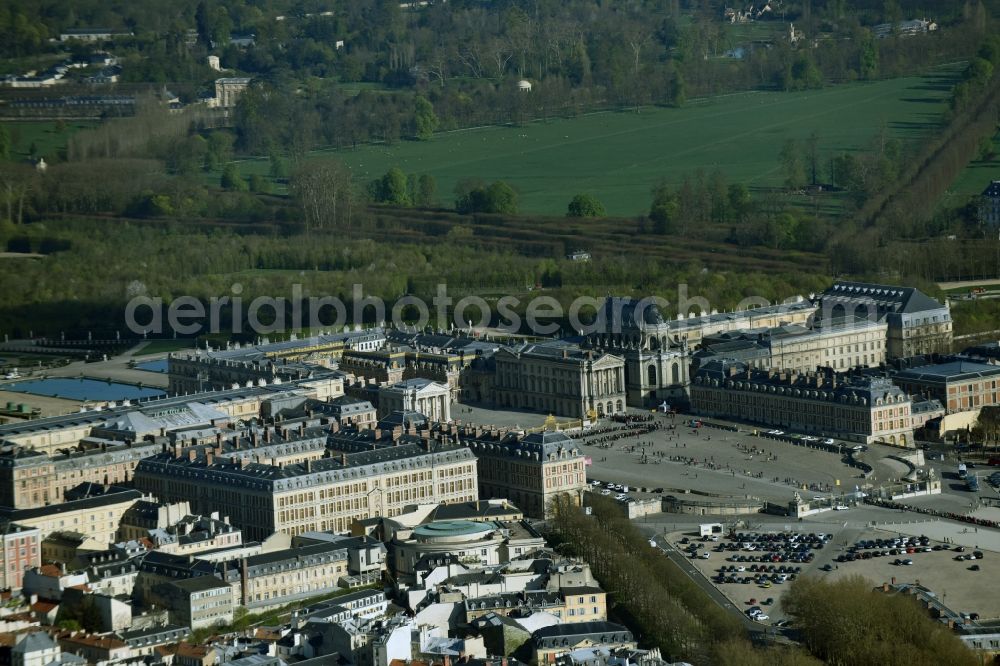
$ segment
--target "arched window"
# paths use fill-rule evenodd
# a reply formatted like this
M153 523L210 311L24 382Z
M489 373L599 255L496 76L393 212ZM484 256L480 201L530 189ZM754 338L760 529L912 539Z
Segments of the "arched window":
M679 372L679 364L676 363L672 365L672 383L676 385L680 383Z
M647 382L650 386L657 386L657 380L656 365L650 365L647 369L647 373L648 377Z

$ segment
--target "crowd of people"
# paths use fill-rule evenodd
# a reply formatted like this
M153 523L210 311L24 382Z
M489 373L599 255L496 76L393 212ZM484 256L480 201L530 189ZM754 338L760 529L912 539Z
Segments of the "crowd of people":
M872 497L865 497L864 502L868 504L884 508L913 512L971 524L978 526L994 528L1000 527L1000 523L997 521L980 518L974 516L939 510L923 507L904 504L885 499Z

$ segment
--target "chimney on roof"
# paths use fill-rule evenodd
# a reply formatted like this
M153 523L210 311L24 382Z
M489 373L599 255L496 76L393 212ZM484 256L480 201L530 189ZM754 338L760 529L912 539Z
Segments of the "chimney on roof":
M174 454L175 458L181 458L183 454L183 446L179 443L175 443L173 448L174 450Z
M251 428L250 433L250 441L251 447L256 448L257 444L257 435L256 430Z
M306 474L311 473L311 460L310 458L306 458L304 462L304 466Z
M241 469L243 469L247 467L250 463L250 458L248 457L244 457L239 459L239 464Z
M221 447L222 441L222 435L221 431L216 433L216 448Z
M305 433L305 424L306 423L302 422L299 425L299 438L304 437Z
M381 428L375 428L374 431L374 438L376 441L381 439L382 437L382 432Z
M392 440L395 441L401 438L402 434L403 434L403 430L401 425L396 425L398 426L394 426L392 433Z
M264 430L264 443L270 443L271 441L272 428L265 425Z
M346 453L342 452L341 455L341 464L343 467L347 467L348 465Z
M190 462L194 462L197 458L197 450L193 448L188 450L188 458Z
M212 465L214 461L214 450L206 450L205 457L206 462L206 466Z

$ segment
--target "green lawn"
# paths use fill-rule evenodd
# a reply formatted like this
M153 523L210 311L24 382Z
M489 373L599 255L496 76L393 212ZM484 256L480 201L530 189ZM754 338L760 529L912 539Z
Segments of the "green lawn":
M969 197L980 195L992 180L1000 180L1000 133L993 136L993 148L994 156L990 159L982 161L972 161L961 171L944 196L941 203L942 207L960 206L966 202Z
M139 357L190 349L194 348L194 341L190 339L152 339L144 348L133 356Z
M22 160L30 157L30 148L33 142L36 147L38 156L48 158L54 158L58 152L66 147L69 137L77 131L95 126L97 121L65 121L65 126L61 132L57 130L55 121L5 121L1 123L7 130L12 140L11 160Z
M409 173L430 173L437 179L439 200L450 205L455 184L463 178L504 179L520 192L522 213L562 214L574 193L591 192L603 202L610 215L634 215L647 210L650 189L661 176L676 184L698 169L724 171L731 180L742 181L753 187L779 186L782 181L778 157L786 138L806 139L814 130L819 136L823 165L836 152L863 148L883 124L900 138L916 138L936 128L954 71L942 70L930 76L834 86L822 90L793 93L751 92L693 101L681 109L647 108L639 112L599 113L577 118L532 123L518 127L491 127L438 134L428 142L403 141L393 145L372 144L351 150L314 154L315 158L330 154L348 163L361 183L374 179L395 165ZM267 161L240 163L243 175L267 172Z

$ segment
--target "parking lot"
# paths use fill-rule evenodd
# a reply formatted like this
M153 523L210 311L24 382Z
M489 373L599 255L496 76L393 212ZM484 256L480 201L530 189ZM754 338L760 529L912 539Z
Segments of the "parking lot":
M753 619L764 624L784 624L785 616L780 607L780 599L788 584L813 570L818 555L829 547L834 534L827 532L781 531L740 531L723 536L697 537L686 531L668 535L667 539L675 549L687 556L703 576L714 585L738 608L746 614L759 608L760 612L753 615Z
M879 530L862 530L846 527L837 527L827 532L776 530L738 531L734 534L703 539L690 529L667 534L665 539L696 568L706 583L714 586L742 612L758 607L765 618L757 620L767 625L782 624L787 619L781 608L781 596L792 582L804 574L835 579L843 576L860 575L870 581L873 588L885 583L916 584L931 590L947 606L958 613L969 613L974 619L991 620L1000 618L1000 599L990 593L992 582L1000 572L1000 554L984 547L964 546L938 541L923 535L907 535Z

